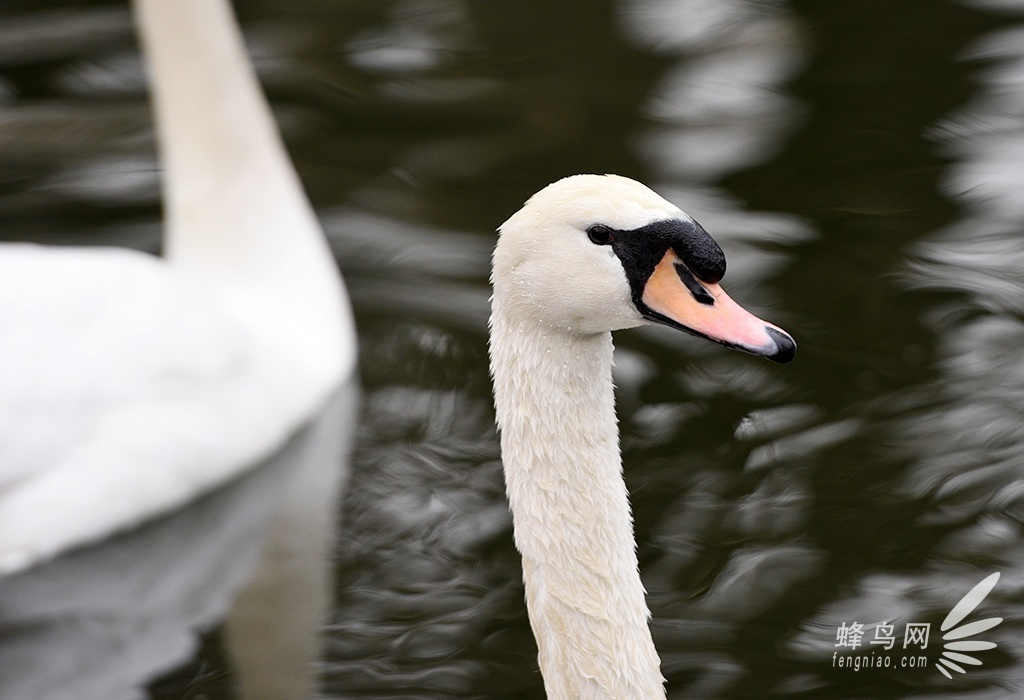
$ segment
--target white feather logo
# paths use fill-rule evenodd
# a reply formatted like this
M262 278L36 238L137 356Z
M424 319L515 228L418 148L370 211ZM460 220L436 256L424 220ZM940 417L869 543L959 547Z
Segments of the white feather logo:
M992 590L999 578L1000 573L994 573L983 580L964 596L951 611L942 623L940 629L944 633L942 638L944 642L942 656L936 664L936 668L949 679L953 677L947 668L963 675L966 671L961 664L976 666L980 666L982 661L963 652L973 652L989 650L998 646L994 642L964 639L981 633L993 628L1002 622L1003 618L989 618L957 626L963 620L977 607Z

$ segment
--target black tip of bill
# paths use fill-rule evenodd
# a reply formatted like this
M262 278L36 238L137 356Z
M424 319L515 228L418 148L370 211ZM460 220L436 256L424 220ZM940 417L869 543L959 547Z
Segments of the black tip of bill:
M766 327L765 329L767 333L774 342L776 347L773 353L765 355L766 358L779 363L788 363L794 359L796 350L796 344L792 337L776 328Z

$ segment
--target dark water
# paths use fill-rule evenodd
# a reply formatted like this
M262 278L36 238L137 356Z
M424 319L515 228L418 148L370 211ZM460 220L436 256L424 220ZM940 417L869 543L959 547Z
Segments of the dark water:
M626 476L634 504L640 560L670 698L1017 697L1024 691L1024 5L1016 0L905 1L663 0L485 2L481 0L261 1L238 4L250 47L300 174L331 238L357 311L365 402L334 555L335 592L320 672L324 698L533 698L543 696L507 515L486 368L487 274L495 228L532 192L566 173L617 172L644 181L691 213L720 241L730 261L725 285L734 298L793 333L801 347L794 365L778 366L654 328L618 334L616 373ZM0 239L159 248L159 194L144 82L126 8L119 2L4 1L0 8ZM148 685L153 698L234 697L236 684L220 627L207 623L198 653ZM1002 623L964 639L996 642L947 678L937 670L947 614L975 585L998 572L996 586L961 624L1000 616ZM930 624L927 646L907 626Z

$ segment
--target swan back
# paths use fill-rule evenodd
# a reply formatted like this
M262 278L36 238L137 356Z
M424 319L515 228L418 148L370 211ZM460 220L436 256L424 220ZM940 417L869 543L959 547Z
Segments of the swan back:
M309 408L309 398L293 380L298 370L278 348L251 342L251 336L208 300L202 288L188 282L157 258L130 250L57 248L11 243L0 256L0 299L19 299L20 304L0 304L0 420L0 575L21 569L78 544L92 541L182 504L251 465L284 441Z
M164 179L166 260L123 249L55 249L22 244L0 246L0 444L0 575L25 568L74 546L90 542L170 510L258 464L315 415L355 366L355 332L350 308L331 252L288 158L247 57L227 0L135 0L136 19L147 55Z

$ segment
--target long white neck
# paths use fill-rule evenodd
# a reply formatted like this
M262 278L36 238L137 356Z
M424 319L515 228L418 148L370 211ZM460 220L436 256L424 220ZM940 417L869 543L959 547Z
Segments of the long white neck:
M613 348L610 333L587 335L514 320L502 305L497 286L491 321L491 361L507 491L513 515L516 544L522 556L529 616L538 645L540 664L549 698L664 698L663 680L648 624L649 615L638 570L631 515L621 467L611 373Z
M244 44L229 4L224 0L134 0L140 36L147 54L161 157L164 165L165 255L174 266L204 286L233 317L250 330L281 347L317 380L330 383L353 363L351 312L335 265L316 218L284 148L275 123L247 57Z

